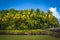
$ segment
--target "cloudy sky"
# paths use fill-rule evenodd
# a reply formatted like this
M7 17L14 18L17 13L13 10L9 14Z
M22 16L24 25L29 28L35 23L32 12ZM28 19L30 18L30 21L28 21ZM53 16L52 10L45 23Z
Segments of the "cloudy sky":
M38 8L44 11L45 11L49 10L53 12L53 15L57 18L58 18L59 21L60 19L60 0L0 0L0 10L13 8L16 9L20 10L23 9L32 9L30 8L37 9Z

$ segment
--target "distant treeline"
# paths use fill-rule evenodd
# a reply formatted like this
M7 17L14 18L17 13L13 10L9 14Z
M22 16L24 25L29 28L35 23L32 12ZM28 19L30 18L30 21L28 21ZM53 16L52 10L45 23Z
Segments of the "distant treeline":
M59 23L57 18L51 14L53 13L48 10L49 11L45 12L37 8L36 10L32 9L28 10L14 10L16 9L4 10L0 11L0 30L17 30L30 29L42 29L55 27L59 27Z

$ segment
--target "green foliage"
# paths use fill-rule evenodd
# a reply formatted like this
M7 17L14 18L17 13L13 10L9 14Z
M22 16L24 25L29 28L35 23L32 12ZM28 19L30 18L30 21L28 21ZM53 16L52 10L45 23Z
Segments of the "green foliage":
M51 13L49 10L45 13L46 12L42 11L39 9L33 10L35 9L27 10L19 10L11 9L9 10L4 10L0 11L0 30L6 30L4 29L9 30L15 30L28 29L42 29L55 27L59 27L59 23L57 19L57 18L52 15L52 11Z

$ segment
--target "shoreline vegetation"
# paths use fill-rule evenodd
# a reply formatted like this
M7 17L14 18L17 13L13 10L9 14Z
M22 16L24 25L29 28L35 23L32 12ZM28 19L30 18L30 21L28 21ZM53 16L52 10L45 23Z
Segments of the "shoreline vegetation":
M59 38L60 38L60 32L55 32L48 30L36 29L34 30L0 30L0 35L46 35L53 36Z

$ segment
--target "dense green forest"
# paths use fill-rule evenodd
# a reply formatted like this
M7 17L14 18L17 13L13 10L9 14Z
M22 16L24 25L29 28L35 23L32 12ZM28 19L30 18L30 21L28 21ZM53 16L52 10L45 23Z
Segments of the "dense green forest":
M53 13L48 10L49 11L45 12L37 8L36 10L32 9L28 10L29 9L25 10L14 10L16 9L4 10L0 11L0 30L17 30L30 29L42 29L55 27L59 27L59 23L57 18L51 14Z

